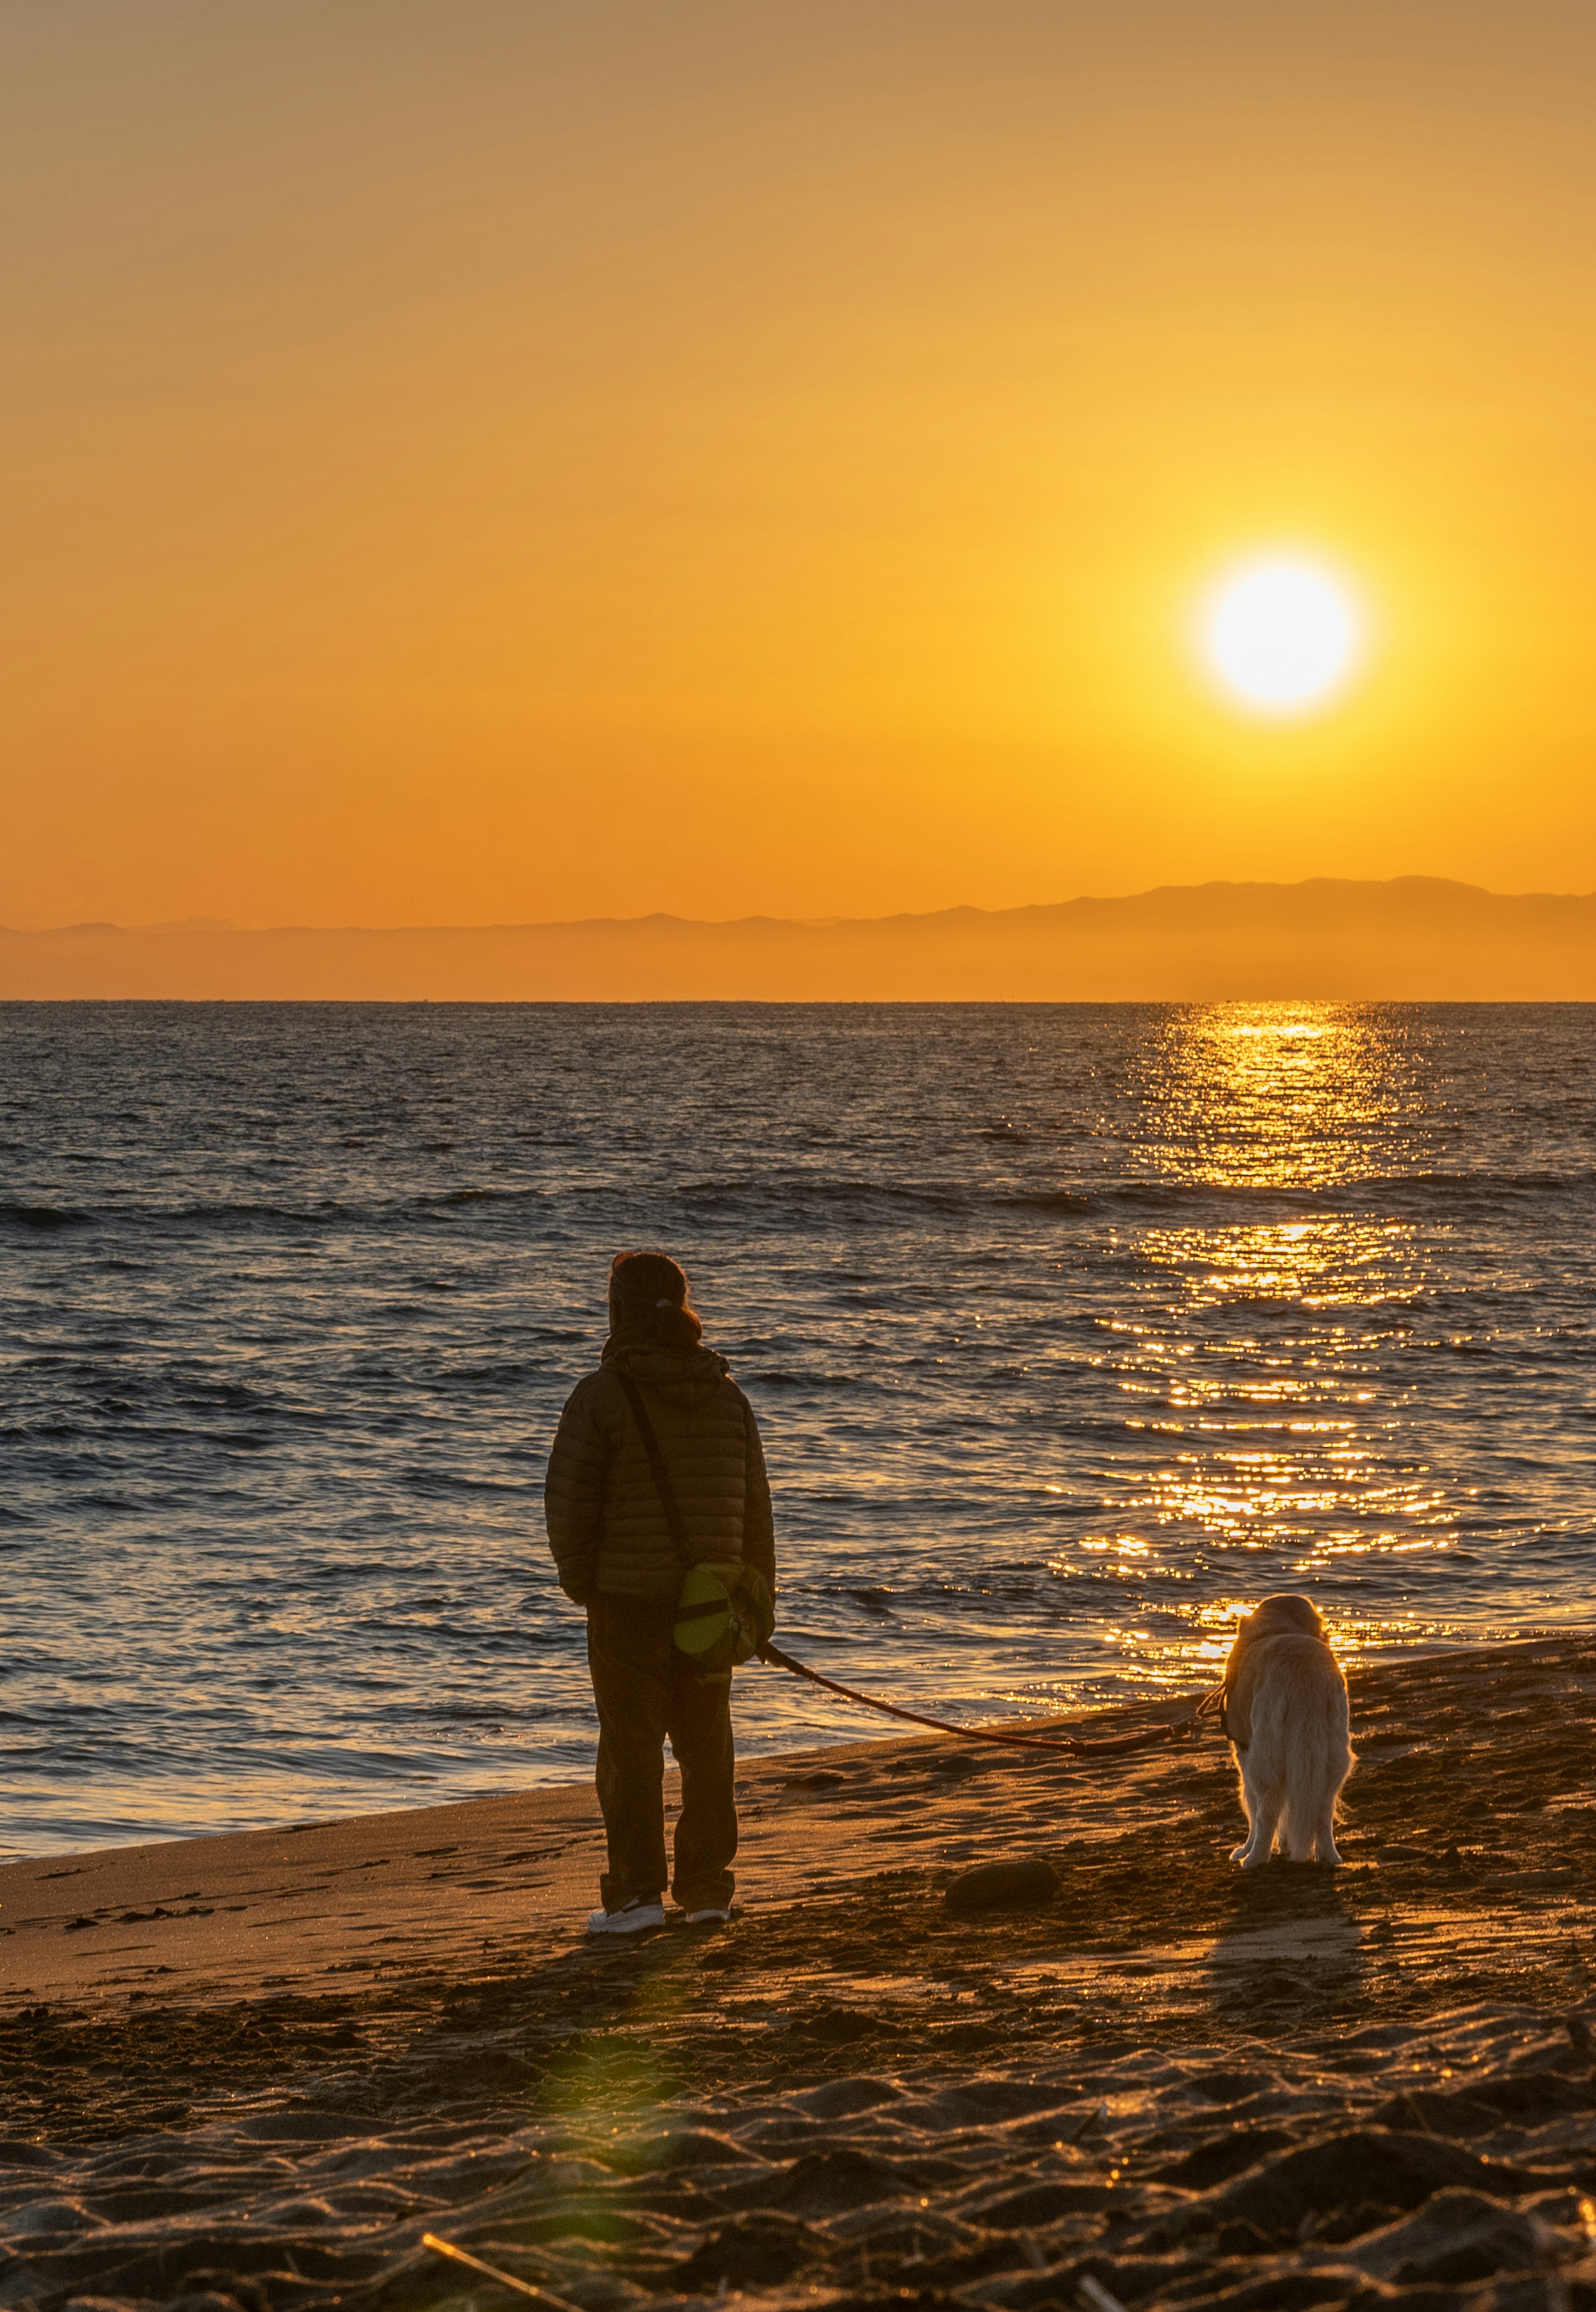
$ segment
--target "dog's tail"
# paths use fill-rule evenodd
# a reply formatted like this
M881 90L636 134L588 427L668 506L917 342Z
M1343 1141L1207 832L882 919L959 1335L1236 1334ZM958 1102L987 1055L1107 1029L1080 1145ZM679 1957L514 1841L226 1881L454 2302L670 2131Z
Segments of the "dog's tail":
M1300 1644L1284 1643L1253 1705L1253 1743L1274 1769L1268 1778L1284 1797L1280 1825L1286 1851L1299 1860L1308 1860L1318 1847L1321 1859L1329 1859L1340 1790L1355 1762L1349 1741L1349 1716L1345 1682L1327 1661L1323 1645L1306 1639Z

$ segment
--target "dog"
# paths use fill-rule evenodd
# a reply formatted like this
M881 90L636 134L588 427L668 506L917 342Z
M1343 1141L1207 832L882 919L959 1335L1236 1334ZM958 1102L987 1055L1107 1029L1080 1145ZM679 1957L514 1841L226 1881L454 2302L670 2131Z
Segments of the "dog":
M1247 1870L1267 1862L1277 1841L1290 1861L1341 1864L1333 1835L1339 1793L1353 1767L1346 1686L1313 1604L1304 1596L1280 1593L1267 1598L1241 1621L1226 1667L1223 1684L1224 1729L1233 1747L1249 1835L1230 1857Z

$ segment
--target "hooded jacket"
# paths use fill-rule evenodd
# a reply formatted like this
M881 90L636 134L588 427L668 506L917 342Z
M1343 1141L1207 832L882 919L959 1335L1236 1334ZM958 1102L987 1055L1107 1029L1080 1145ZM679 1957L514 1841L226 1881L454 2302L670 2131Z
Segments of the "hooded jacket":
M624 1372L640 1387L697 1562L745 1559L763 1574L774 1595L776 1584L772 1503L760 1440L751 1407L721 1356L700 1347L683 1355L619 1335L610 1336L600 1369L579 1383L564 1406L544 1482L546 1525L561 1588L579 1606L599 1594L675 1604L685 1572L661 1503L646 1452L618 1377Z

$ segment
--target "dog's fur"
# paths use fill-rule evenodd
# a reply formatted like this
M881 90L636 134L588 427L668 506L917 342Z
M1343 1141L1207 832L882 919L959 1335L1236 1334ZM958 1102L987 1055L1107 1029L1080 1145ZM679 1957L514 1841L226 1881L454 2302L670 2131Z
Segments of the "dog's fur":
M1333 1834L1339 1793L1355 1763L1350 1743L1346 1685L1310 1598L1281 1593L1267 1598L1241 1624L1224 1675L1227 1730L1234 1748L1249 1835L1230 1858L1250 1870L1268 1861L1277 1838L1291 1861L1341 1863Z

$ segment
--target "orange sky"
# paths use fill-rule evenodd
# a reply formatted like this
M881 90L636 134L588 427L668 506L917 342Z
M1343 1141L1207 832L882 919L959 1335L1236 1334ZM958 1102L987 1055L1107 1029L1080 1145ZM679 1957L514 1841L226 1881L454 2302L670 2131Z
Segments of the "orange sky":
M6 687L0 924L225 916L245 924L516 921L644 912L831 914L1028 902L1209 878L1439 873L1509 889L1596 887L1592 556L1596 530L1594 14L1546 0L1350 0L1332 11L1253 1L815 0L777 7L671 0L12 0L0 20L0 162L7 328L4 580ZM1377 637L1367 675L1331 711L1286 727L1250 722L1204 686L1183 635L1194 592L1230 557L1277 543L1319 551L1364 589Z

